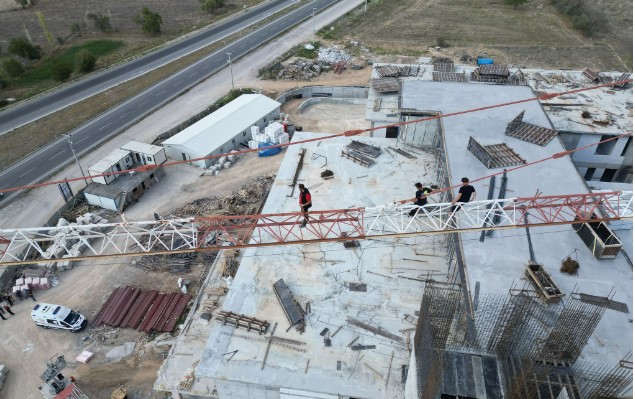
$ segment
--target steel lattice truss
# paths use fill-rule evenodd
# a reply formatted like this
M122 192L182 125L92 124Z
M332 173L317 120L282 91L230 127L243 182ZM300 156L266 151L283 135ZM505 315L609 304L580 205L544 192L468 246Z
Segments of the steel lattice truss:
M476 201L455 209L448 203L426 205L421 207L396 204L367 208L319 211L312 211L306 228L301 226L302 214L294 213L208 217L88 225L0 230L0 265L41 262L59 262L94 258L218 250L226 246L243 247L302 244L319 242L353 240L375 237L435 234L481 230L567 224L592 220L604 220L633 219L632 192L609 192L572 195L534 197ZM417 213L411 218L408 213L417 208Z

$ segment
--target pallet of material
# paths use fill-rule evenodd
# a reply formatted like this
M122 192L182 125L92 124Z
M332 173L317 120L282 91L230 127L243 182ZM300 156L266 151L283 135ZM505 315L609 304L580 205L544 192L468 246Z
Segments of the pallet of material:
M544 268L542 264L530 262L526 265L525 275L534 286L540 295L549 303L557 302L561 300L565 295L555 283L548 272Z

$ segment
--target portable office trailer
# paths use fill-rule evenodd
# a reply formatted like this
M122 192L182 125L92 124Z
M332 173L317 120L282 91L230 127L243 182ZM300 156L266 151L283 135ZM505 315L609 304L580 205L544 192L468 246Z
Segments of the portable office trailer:
M135 141L131 141L120 147L121 149L129 151L133 159L134 163L145 165L152 164L157 165L161 165L168 159L164 148L159 146Z
M134 162L129 151L121 149L116 149L88 169L89 175L98 177L91 178L93 182L107 185L114 181L118 175L114 174L103 176L98 176L98 175L120 171L128 169L132 166Z

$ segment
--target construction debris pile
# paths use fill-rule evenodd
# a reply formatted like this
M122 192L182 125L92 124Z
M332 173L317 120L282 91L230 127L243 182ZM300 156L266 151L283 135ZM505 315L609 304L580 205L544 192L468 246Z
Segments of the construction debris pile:
M159 331L168 332L174 330L177 322L191 298L189 294L173 293L162 293L152 290L147 291L127 286L115 289L99 311L93 321L93 326L106 325L113 327L130 327L144 332Z
M342 62L347 62L351 60L352 56L345 51L344 50L340 50L338 46L331 47L321 47L318 51L318 60L324 62L331 64Z
M203 198L193 201L174 211L170 216L176 218L185 217L204 216L213 214L222 215L255 214L268 194L273 182L274 176L270 175L255 178L228 196L222 197Z
M94 224L105 224L109 221L94 213L86 213L76 218L76 222L70 223L64 218L60 218L57 223L56 227L68 227L57 231L53 230L49 233L55 236L47 248L44 243L42 245L46 250L43 257L46 259L71 258L79 257L83 251L94 238L84 235L85 231L76 231L72 226ZM61 271L72 270L74 261L66 260L61 262L37 262L38 267L51 271ZM102 231L104 229L96 226L95 231Z
M270 68L277 79L290 80L306 80L311 81L322 73L332 70L338 74L345 68L347 63L352 59L352 56L343 50L339 49L337 45L332 47L321 47L318 51L318 55L317 60L313 60L305 58L294 58L284 63L277 63Z
M131 260L131 264L147 272L169 272L172 274L185 274L190 272L190 268L192 264L207 264L212 262L217 254L216 250L211 252L193 253L180 253L168 255L146 256L136 257Z
M321 73L330 69L330 65L327 63L319 61L315 62L304 58L299 58L286 64L282 63L278 64L275 68L277 69L277 79L290 80L306 80L310 81L317 77Z

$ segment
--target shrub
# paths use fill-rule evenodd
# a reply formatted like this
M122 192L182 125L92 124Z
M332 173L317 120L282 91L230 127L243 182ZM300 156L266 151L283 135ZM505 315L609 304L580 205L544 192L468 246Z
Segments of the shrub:
M78 52L75 57L75 63L77 72L84 73L92 72L96 64L96 60L97 60L96 56L86 49L83 49Z
M67 80L71 76L72 72L72 68L71 64L65 61L59 59L51 61L51 72L54 79L62 82Z
M32 60L41 58L41 50L38 46L34 46L26 37L16 37L10 39L8 49L9 53L14 54L23 58Z
M87 17L93 21L95 28L103 32L107 32L112 30L112 27L110 22L110 18L101 14L88 14Z
M161 33L162 17L157 13L153 12L149 9L147 7L143 7L141 13L132 18L134 21L142 26L142 32L154 35Z
M72 34L81 35L84 30L84 24L82 23L76 22L71 25L71 32Z
M23 72L24 74L24 68L22 64L18 61L15 59L11 58L11 59L4 60L2 64L2 67L5 73L10 77L15 77L20 76Z

